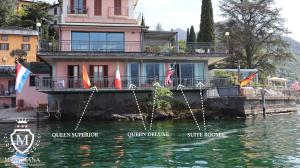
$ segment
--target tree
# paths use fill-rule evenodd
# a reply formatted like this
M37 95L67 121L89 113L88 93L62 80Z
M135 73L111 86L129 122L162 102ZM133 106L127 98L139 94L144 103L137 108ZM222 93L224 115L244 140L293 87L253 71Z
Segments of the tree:
M274 73L277 65L285 61L294 59L288 48L288 44L282 39L282 35L288 33L288 31L284 26L284 19L280 17L280 9L276 8L275 5L274 0L242 0L244 1L236 0L222 0L220 3L220 8L223 16L227 19L224 24L221 24L219 29L224 31L219 35L223 38L226 31L230 32L230 41L229 39L230 51L232 56L223 63L229 68L234 68L229 66L236 65L237 60L240 60L243 68L257 68L264 73Z
M18 62L23 63L21 62L26 62L27 52L23 50L19 49L14 49L16 50L11 51L10 56L14 57L15 59L15 63L17 64Z
M187 29L187 33L186 42L190 42L189 36L190 38L190 32L188 27Z
M40 2L33 3L33 4L26 7L24 9L25 14L21 16L20 16L22 21L21 26L24 27L30 27L36 29L36 23L39 22L41 23L43 27L42 28L48 29L49 26L51 21L52 21L52 16L49 14L48 13L49 7L50 9L50 5L49 3L38 1Z
M163 31L163 29L161 23L157 23L155 30L158 31Z
M197 42L211 42L214 46L215 42L215 35L214 24L213 13L213 9L211 0L202 0L201 20L200 23L200 30L198 34Z
M146 26L145 23L145 19L143 15L142 14L141 26L145 27Z
M194 28L194 26L191 26L190 31L189 41L190 40L189 42L196 42L196 34Z
M16 1L17 0L1 0L0 3L0 27L2 26L6 26L8 23L10 18L13 14L14 12Z

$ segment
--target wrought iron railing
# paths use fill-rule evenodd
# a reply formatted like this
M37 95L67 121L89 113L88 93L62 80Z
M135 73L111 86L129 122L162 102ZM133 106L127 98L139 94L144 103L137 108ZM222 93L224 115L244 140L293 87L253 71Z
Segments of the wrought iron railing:
M78 8L74 7L72 8L68 6L67 9L67 13L70 14L87 14L88 12L88 8L86 7L76 7Z
M146 41L142 42L138 41L83 41L77 41L64 40L60 41L40 41L40 52L105 52L134 52L157 53L183 53L206 54L213 54L217 53L222 54L226 54L227 50L226 46L222 43L218 43L214 45L211 43L190 43L171 41Z
M36 79L36 85L39 90L54 90L77 89L84 89L82 79L78 77L60 77L56 78L50 78ZM165 86L165 78L164 76L150 77L142 77L144 76L137 77L123 76L121 78L122 88L127 90L130 84L136 85L137 89L152 89L154 83L158 82L161 86ZM182 78L176 78L172 77L172 84L166 86L171 88L176 89L179 84L183 85L187 89L197 88L197 84L200 82L204 84L204 87L216 87L217 83L213 82L216 78L210 77L204 77ZM116 77L107 77L95 78L91 77L90 80L92 86L95 86L99 89L114 90L115 88L114 82ZM230 79L224 78L219 78L218 81L223 81L224 84Z

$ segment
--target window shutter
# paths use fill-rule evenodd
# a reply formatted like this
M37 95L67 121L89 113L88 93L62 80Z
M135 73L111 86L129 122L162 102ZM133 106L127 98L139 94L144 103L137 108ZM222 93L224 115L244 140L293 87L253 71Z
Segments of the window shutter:
M87 13L86 2L86 0L83 0L83 12L86 13Z
M70 10L71 14L74 14L75 13L74 6L74 0L70 0Z
M102 14L102 0L94 0L94 15L97 16L101 16Z
M95 77L94 76L94 65L90 65L89 68L90 79L91 78Z
M108 65L104 65L103 68L103 75L104 77L108 77Z

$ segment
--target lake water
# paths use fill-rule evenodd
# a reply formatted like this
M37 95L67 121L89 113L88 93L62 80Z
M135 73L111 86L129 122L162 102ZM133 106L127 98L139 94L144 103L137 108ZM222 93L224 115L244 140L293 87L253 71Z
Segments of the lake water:
M35 159L38 166L43 167L59 168L76 167L126 167L130 168L141 167L149 168L164 167L209 167L213 168L220 167L300 167L300 114L286 114L288 115L269 116L265 119L224 121L207 121L207 132L221 133L222 136L208 137L200 137L196 138L187 136L188 133L199 133L193 120L189 121L172 121L154 122L152 131L159 132L168 132L170 135L166 137L162 136L151 137L147 136L135 137L128 137L134 132L143 131L143 126L140 121L119 123L105 122L89 122L83 120L77 132L98 132L98 137L80 138L70 137L58 138L59 133L74 133L74 128L77 122L55 122L41 123L37 125L34 123L28 125L31 130L35 134L39 133L40 137L36 136L40 142L35 147L36 149L29 155L16 154L9 152L5 142L5 134L11 134L17 124L16 123L6 124L0 124L0 167L13 167L14 163L9 163L9 158L28 157ZM198 124L202 124L200 120Z

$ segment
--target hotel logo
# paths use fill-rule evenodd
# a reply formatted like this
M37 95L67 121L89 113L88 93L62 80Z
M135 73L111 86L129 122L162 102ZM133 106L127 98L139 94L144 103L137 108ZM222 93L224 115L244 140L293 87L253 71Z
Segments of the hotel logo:
M18 123L17 127L10 135L10 140L9 142L8 137L6 134L4 138L5 138L6 146L8 147L9 151L13 152L15 151L21 154L29 153L36 149L36 148L32 146L39 146L39 136L36 137L31 131L28 126L27 123L28 125L29 120L25 119L21 118L23 119L17 119L16 122Z

